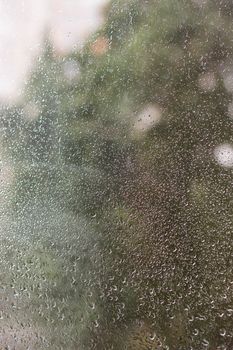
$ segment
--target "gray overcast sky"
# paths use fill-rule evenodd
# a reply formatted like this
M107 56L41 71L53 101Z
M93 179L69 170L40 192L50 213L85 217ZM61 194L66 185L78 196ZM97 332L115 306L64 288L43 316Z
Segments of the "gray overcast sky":
M0 0L0 100L13 100L20 95L24 81L29 70L33 57L38 54L41 46L41 42L45 29L48 28L57 51L61 53L71 50L76 46L80 46L90 33L94 31L100 25L102 20L101 13L101 8L108 0Z

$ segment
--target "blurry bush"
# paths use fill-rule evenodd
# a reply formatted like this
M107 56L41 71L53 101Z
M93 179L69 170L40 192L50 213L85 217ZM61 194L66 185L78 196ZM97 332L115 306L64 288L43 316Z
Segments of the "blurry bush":
M230 1L194 1L113 0L106 10L106 23L88 42L82 52L61 58L53 54L51 46L47 44L43 57L37 65L26 88L22 106L4 110L2 117L6 145L15 164L15 200L17 211L36 200L46 203L62 203L62 208L85 217L95 225L99 262L93 265L90 280L84 278L82 283L89 283L94 291L96 302L100 306L98 326L90 326L93 335L87 348L104 349L120 349L120 332L132 327L136 320L143 321L159 335L171 349L204 348L216 349L229 344L232 338L232 280L233 276L232 251L232 164L223 160L221 151L216 158L216 150L227 144L231 149L233 133L231 115L233 58L232 53L232 14Z

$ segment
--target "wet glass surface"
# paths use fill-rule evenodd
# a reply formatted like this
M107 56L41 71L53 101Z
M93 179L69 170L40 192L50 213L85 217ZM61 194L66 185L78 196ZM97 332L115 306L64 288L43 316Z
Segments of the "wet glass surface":
M233 6L231 0L129 0L95 1L85 2L49 1L50 6L31 9L28 1L20 1L17 10L9 3L0 2L3 11L2 46L8 48L0 54L0 70L0 170L0 349L133 350L233 350L233 127ZM21 49L17 62L30 52L32 57L24 66L7 60L16 40ZM35 29L31 24L36 12L39 28ZM19 21L19 32L15 33L14 21ZM16 85L17 74L22 75Z

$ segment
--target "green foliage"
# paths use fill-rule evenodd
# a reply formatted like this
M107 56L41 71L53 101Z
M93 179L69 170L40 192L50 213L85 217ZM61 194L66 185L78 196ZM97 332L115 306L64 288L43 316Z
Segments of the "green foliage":
M165 337L171 349L203 346L203 339L208 339L212 350L223 343L218 330L224 328L230 334L232 322L228 316L220 318L218 313L232 306L232 292L229 287L232 276L232 169L221 167L214 158L214 148L220 144L233 142L232 120L229 116L228 106L232 98L231 87L227 86L227 75L232 66L232 7L229 1L207 1L206 5L201 5L196 1L165 0L131 1L116 0L111 2L106 15L106 23L88 42L82 52L63 58L56 57L48 46L30 79L22 106L7 112L10 116L7 122L3 119L5 130L5 142L16 165L16 202L19 208L36 198L44 203L58 203L63 209L76 215L80 213L95 224L95 235L89 238L97 244L97 260L86 257L76 276L85 290L87 280L98 305L98 312L83 318L92 325L98 313L98 330L90 329L97 349L118 348L119 331L139 320L143 320ZM68 81L63 72L65 62L75 62L79 68L78 78ZM41 254L40 260L47 265L47 279L53 279L59 267L51 265L51 257ZM25 121L25 108L28 104L35 105L40 112L35 120ZM76 293L67 287L66 293L71 293L70 305L77 314ZM67 282L61 276L58 291ZM66 255L68 267L75 257ZM196 328L201 330L195 338L192 332ZM85 314L85 302L80 307Z

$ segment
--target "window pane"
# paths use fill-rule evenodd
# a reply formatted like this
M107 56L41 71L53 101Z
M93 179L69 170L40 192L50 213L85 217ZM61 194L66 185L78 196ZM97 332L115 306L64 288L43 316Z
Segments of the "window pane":
M0 158L1 162L0 183L0 264L1 270L0 349L128 350L233 350L233 142L233 3L229 0L88 0L48 0L26 1L0 1Z

